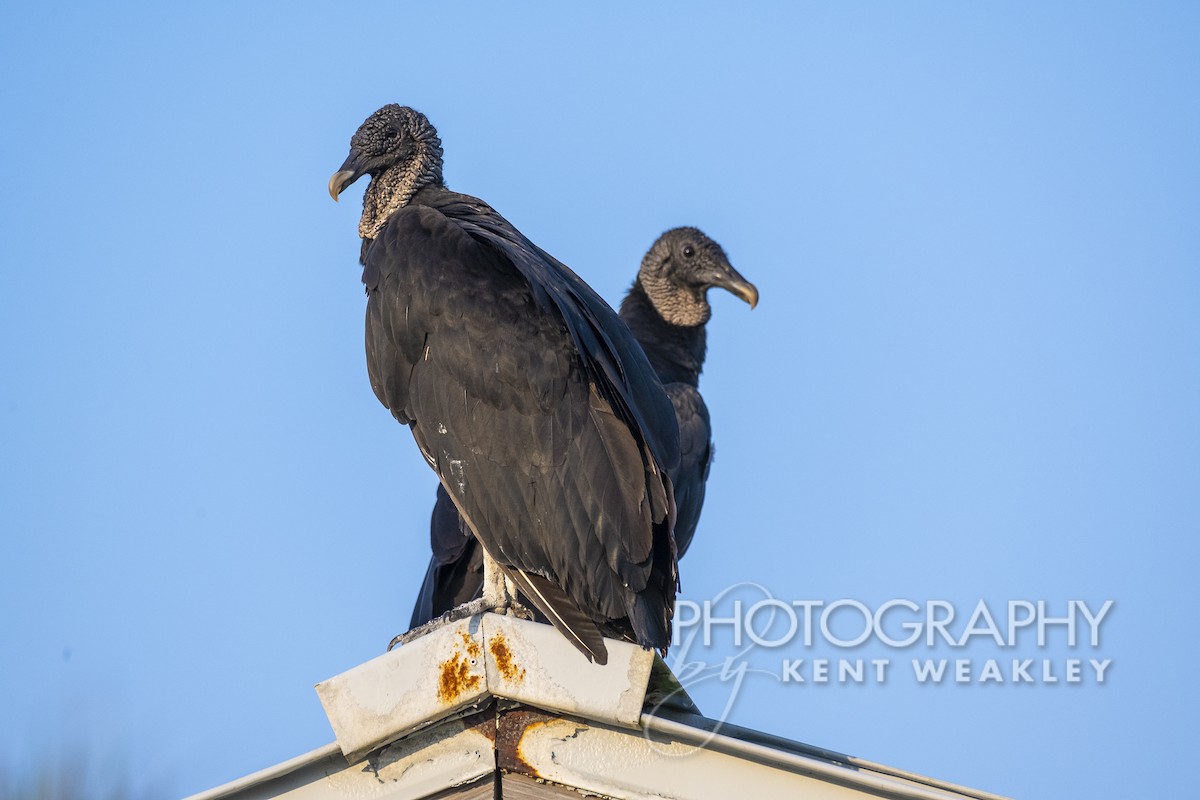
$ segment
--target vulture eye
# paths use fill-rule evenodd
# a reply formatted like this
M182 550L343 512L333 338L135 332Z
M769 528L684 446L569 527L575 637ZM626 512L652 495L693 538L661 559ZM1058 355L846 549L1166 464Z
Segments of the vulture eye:
M692 245L689 244L684 246L683 251L682 251L685 258L692 258L695 252Z

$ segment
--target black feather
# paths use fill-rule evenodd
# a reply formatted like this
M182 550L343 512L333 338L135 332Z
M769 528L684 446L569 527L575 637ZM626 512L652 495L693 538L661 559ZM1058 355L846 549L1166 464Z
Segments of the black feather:
M699 520L714 451L709 412L697 388L707 349L705 324L679 324L683 315L707 321L709 312L704 293L712 286L754 288L731 268L721 247L695 228L681 228L666 232L648 251L637 280L622 302L620 315L639 342L670 398L679 433L680 462L668 471L677 517L673 525L675 554L670 553L668 539L655 537L653 560L663 562L682 556L690 546ZM482 572L469 574L470 580L458 583L461 563L478 557L478 547L462 531L455 516L435 510L431 533L435 555L418 598L417 610L430 609L423 614L414 613L414 626L477 596L482 588ZM661 576L640 588L646 612L635 608L636 628L655 628L658 617L652 610L674 594L675 587L666 584ZM654 520L671 511L664 490L666 482L647 482ZM592 487L595 492L612 493L612 503L631 487L626 483L606 483ZM611 409L597 408L593 416L599 426L609 426ZM629 631L615 620L604 629L619 636ZM449 498L439 491L437 507L453 510ZM451 558L436 555L452 551L456 547L465 548L462 555ZM642 279L657 293L654 299L649 295ZM694 255L689 258L682 251L690 245ZM445 596L444 605L430 599Z
M411 432L467 528L519 585L555 599L547 609L591 659L605 656L596 625L627 620L641 644L662 649L669 641L676 575L671 526L674 516L667 474L680 460L674 409L636 340L610 307L570 270L540 250L483 201L446 190L441 182L440 145L428 121L412 110L390 105L369 119L353 138L351 154L330 186L340 191L343 174L371 173L360 231L371 243L363 249L363 280L367 290L366 346L369 377L377 397ZM435 558L427 578L475 579L472 570L444 570L454 561L474 555L470 546L460 547L462 527L440 541L436 529L449 513L444 507L434 517ZM396 146L389 137L393 130L406 130L415 141ZM439 595L432 593L426 610L434 610Z

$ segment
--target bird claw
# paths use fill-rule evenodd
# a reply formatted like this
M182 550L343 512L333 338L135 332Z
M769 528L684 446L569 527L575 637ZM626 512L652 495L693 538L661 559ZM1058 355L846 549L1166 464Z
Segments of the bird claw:
M388 653L397 646L408 643L448 624L489 611L534 622L535 616L532 610L510 598L506 604L493 605L484 598L478 598L454 608L426 623L394 637L387 646Z
M453 608L430 621L396 636L388 643L387 650L389 653L394 647L408 643L448 624L483 613L492 609L481 597Z
M535 617L534 612L529 608L519 603L515 600L511 600L508 606L504 611L507 615L529 621L534 621Z

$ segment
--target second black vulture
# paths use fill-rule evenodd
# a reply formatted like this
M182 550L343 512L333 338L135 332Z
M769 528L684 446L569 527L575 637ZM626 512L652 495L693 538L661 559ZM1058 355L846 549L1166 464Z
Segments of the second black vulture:
M708 288L724 288L754 307L758 300L758 290L734 269L720 245L695 227L679 227L666 232L656 240L643 259L637 278L620 305L620 316L637 338L672 402L679 429L681 458L678 468L670 471L677 505L675 536L679 558L688 550L698 524L713 453L709 412L698 387L707 349L706 325L712 313L707 297ZM430 525L432 556L409 623L413 629L479 596L483 583L482 553L457 514L448 494L439 486Z
M501 607L519 591L589 658L604 664L607 655L599 625L625 625L639 644L666 651L678 577L672 529L676 510L668 472L677 467L680 443L672 406L639 345L614 311L568 268L537 247L485 202L444 187L440 139L425 115L393 103L372 114L352 136L349 156L328 183L333 198L359 177L370 174L361 220L363 279L367 291L366 342L368 372L375 395L411 432L449 499L484 551L485 599Z

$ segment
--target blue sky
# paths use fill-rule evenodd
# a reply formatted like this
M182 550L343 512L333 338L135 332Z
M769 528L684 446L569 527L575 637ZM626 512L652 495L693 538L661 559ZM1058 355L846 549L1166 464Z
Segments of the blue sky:
M0 585L0 764L12 774L75 756L125 770L146 792L186 795L291 757L332 740L311 685L376 655L405 624L425 562L434 480L406 433L375 400L365 377L356 230L360 186L333 205L324 189L362 118L387 101L424 110L442 134L450 186L480 196L617 303L651 241L669 226L696 224L720 242L763 297L757 310L717 295L703 389L714 418L717 455L698 538L683 566L684 597L699 601L748 580L785 599L946 600L969 612L978 600L1116 601L1098 651L1114 662L1105 685L916 685L899 674L882 685L795 685L758 673L737 696L730 719L744 725L1019 798L1166 794L1189 751L1197 699L1192 612L1200 521L1200 48L1200 11L1189 3L847 3L576 8L547 3L349 8L341 4L7 5L0 12L0 159L8 183L0 248ZM728 692L711 681L695 691L705 711L719 711ZM1030 654L1054 662L1093 651L1056 642ZM981 660L1010 654L976 642L963 651ZM777 672L782 653L754 653L755 664ZM718 640L705 658L716 663L734 647Z

